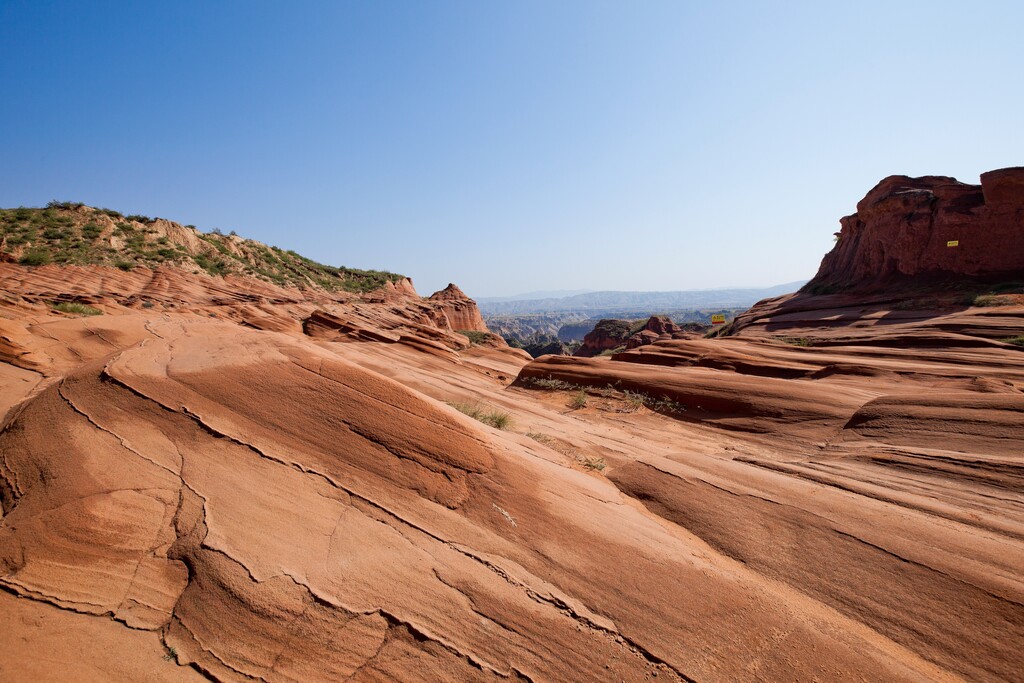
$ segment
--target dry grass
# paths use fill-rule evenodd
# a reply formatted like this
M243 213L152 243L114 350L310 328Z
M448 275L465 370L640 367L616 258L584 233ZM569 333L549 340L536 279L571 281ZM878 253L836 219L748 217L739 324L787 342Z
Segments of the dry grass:
M581 456L576 459L584 468L600 472L604 470L607 466L603 458L599 457Z
M545 378L525 378L522 383L534 388L549 390L569 390L578 388L577 385L567 382L549 377Z
M512 422L510 413L492 408L485 407L480 402L462 402L448 401L447 404L459 411L483 423L500 430L506 430L511 426Z

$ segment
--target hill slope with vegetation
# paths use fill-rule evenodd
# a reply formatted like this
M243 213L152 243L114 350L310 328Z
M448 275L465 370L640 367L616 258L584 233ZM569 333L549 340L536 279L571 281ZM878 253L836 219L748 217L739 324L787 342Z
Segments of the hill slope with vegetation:
M111 209L95 208L76 202L52 202L45 208L0 209L0 259L32 266L55 264L112 266L126 271L141 267L153 269L162 266L172 266L198 274L202 271L214 276L232 275L249 276L279 285L335 291L367 292L404 279L402 275L388 272L324 265L291 251L215 230L204 234L193 226L141 215L126 215Z

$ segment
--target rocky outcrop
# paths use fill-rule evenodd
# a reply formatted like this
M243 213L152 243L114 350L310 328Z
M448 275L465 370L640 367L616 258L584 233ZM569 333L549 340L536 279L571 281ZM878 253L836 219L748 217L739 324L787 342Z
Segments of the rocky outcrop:
M446 317L452 330L459 331L463 330L470 331L489 332L475 301L467 296L464 292L454 284L449 284L446 288L434 293L429 298Z
M594 357L605 351L624 346L631 333L632 322L626 320L610 319L602 319L595 326L593 330L585 335L582 344L573 355L577 357Z
M626 349L633 349L653 343L660 340L701 338L709 327L701 323L686 323L680 326L666 316L652 316L641 330L629 337L626 343Z
M943 176L908 177L891 176L881 181L857 204L857 212L842 219L835 247L823 259L817 275L802 290L817 294L841 292L872 292L912 282L918 285L968 278L991 282L1024 277L1024 171L1023 167L1003 169L982 174L981 185L971 185Z
M664 315L651 316L642 326L635 322L612 319L601 320L590 333L585 336L582 345L573 355L579 357L593 357L609 350L621 348L632 349L660 340L689 338L702 335L707 326L696 323L690 323L680 326Z
M565 344L553 335L537 334L523 342L523 350L533 358L537 358L547 355L555 355L562 356L571 355L570 351Z

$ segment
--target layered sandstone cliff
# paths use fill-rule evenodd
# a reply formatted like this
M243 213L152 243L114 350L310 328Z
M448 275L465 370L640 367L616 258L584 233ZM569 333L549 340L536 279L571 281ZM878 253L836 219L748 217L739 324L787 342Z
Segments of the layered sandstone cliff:
M982 174L980 185L965 184L949 177L937 176L918 177L891 176L881 181L857 204L857 212L842 219L835 248L823 258L818 274L805 286L804 291L818 293L859 291L872 292L914 281L916 285L969 278L989 282L1024 277L1024 167L997 170Z

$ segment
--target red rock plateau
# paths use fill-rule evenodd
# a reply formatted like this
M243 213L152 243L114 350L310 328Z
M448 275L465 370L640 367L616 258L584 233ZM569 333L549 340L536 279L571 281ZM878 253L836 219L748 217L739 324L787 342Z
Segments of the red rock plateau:
M514 349L477 343L454 330L476 318L454 288L424 300L405 281L365 294L332 294L238 277L209 277L173 269L0 265L0 412L7 412L0 433L0 680L527 681L1020 681L1024 665L1024 375L1023 261L1006 257L1024 238L1011 172L997 172L994 194L970 209L975 233L1000 220L1007 244L992 261L945 267L940 279L925 249L919 282L905 264L917 247L901 232L920 221L894 199L891 212L859 213L838 244L806 291L760 303L717 338L664 339L610 356L528 358ZM873 270L860 290L851 275L874 258L880 241L885 263L899 261L888 284ZM511 418L502 430L465 415L448 403L476 405ZM103 315L54 312L52 301L87 301ZM883 181L895 194L935 179ZM810 292L824 283L849 288L824 295Z

